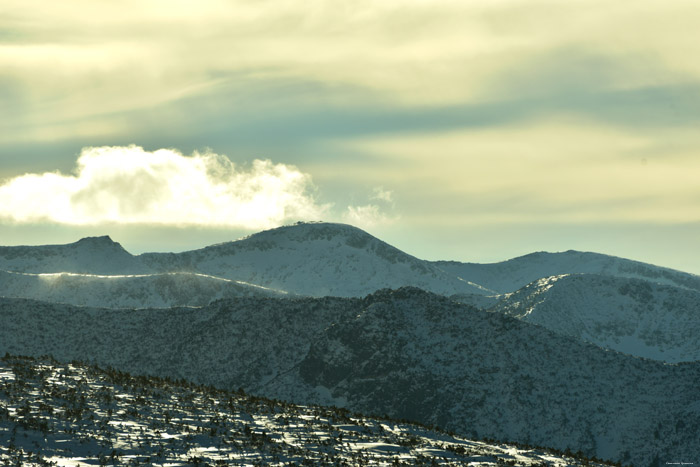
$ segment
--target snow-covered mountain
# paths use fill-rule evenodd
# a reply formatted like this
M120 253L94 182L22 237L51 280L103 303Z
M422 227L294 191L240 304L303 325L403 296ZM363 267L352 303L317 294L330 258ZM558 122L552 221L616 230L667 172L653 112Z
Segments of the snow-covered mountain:
M34 355L51 354L62 360L81 359L133 372L188 379L302 403L329 403L355 410L435 424L472 438L488 437L572 450L637 465L690 461L700 456L700 406L697 401L700 363L666 364L605 350L498 313L484 312L414 288L403 288L396 291L381 291L364 298L244 298L216 302L206 307L140 310L119 310L87 308L16 299L0 299L0 352Z
M484 287L500 293L513 292L539 279L566 274L585 273L646 280L650 282L675 286L700 291L700 276L631 260L596 253L572 251L558 253L538 252L493 264L463 263L452 261L438 261L433 264L468 281L476 282Z
M154 272L145 267L140 260L129 253L118 243L113 241L109 236L84 238L74 243L63 245L52 245L0 247L0 270L16 272L41 273L54 273L65 272L81 274L114 275L129 274L143 274Z
M243 239L180 253L147 253L136 256L130 254L108 237L90 237L71 244L28 247L0 247L0 271L36 274L45 273L68 273L98 276L121 275L142 276L145 282L164 282L163 275L156 279L151 274L180 273L200 274L198 281L203 282L203 276L235 281L299 295L361 297L380 289L414 286L484 308L494 305L500 294L513 292L536 280L555 275L585 273L634 278L700 291L700 277L682 272L624 259L592 253L569 252L561 253L535 253L500 263L486 264L424 261L407 254L357 228L348 225L328 223L302 223L264 231ZM13 289L8 282L0 291L5 296L43 298L41 294L36 296ZM214 286L211 294L197 293L198 302L189 304L203 305L222 296ZM108 296L102 301L117 306L137 306L133 300L122 302ZM156 301L144 301L139 306L151 306L161 300L158 291L146 295ZM140 285L134 277L129 283L143 290L154 289L151 284ZM177 298L163 298L162 303L171 304L185 303ZM93 277L92 281L99 290L111 288ZM64 293L54 292L69 299L73 296L68 288ZM139 290L132 296L144 295ZM96 292L95 303L101 300Z
M509 315L531 323L540 325L558 333L572 336L586 340L600 346L643 357L669 362L693 361L700 360L700 291L653 283L645 280L614 277L595 274L574 274L540 279L513 293L505 295L491 310Z
M504 465L599 466L603 464L579 457L529 447L470 440L416 425L385 419L373 419L336 408L298 406L235 392L228 392L160 378L134 376L113 370L103 370L77 363L61 364L54 360L7 356L0 360L0 461L7 465L132 465L137 463L174 466L197 465L257 465L278 466L301 465L467 465L493 466Z
M0 247L0 270L8 272L90 274L91 278L63 275L50 292L45 289L46 281L30 286L16 278L0 287L0 294L13 297L58 299L75 304L99 303L103 306L129 307L134 306L147 307L156 304L184 304L182 298L160 296L169 291L187 293L177 285L186 276L168 277L165 273L194 273L200 276L188 276L186 280L200 287L186 304L204 305L215 299L230 295L220 292L223 282L213 285L217 278L306 296L363 296L382 288L395 288L408 285L443 294L484 294L490 291L459 278L426 261L420 260L401 251L357 228L345 224L306 223L272 229L239 240L181 253L149 253L133 256L108 237L87 238L72 244L29 247ZM98 278L94 275L142 276L118 280L120 293L129 299L122 301L108 290L115 289L115 281L108 277ZM79 282L82 288L94 283L95 295L86 302L89 290L73 295L74 284ZM126 283L136 288L132 293L126 289ZM165 282L172 283L173 287L157 286ZM65 284L64 292L56 289ZM207 287L212 290L210 294L203 291ZM213 281L205 281L204 276L209 276ZM139 297L145 297L142 302L136 303Z
M287 294L272 290L236 281L193 273L166 273L142 275L103 275L68 273L49 273L37 274L0 271L0 296L26 298L85 306L120 308L168 307L177 306L199 306L207 304L216 299L246 296L284 296Z
M484 289L445 272L437 266L409 255L351 225L324 223L304 223L264 231L241 240L207 247L203 249L176 254L144 254L139 257L151 269L161 271L184 270L192 269L206 274L233 279L308 296L363 296L382 288L395 288L403 286L414 286L442 294L467 293L488 293Z

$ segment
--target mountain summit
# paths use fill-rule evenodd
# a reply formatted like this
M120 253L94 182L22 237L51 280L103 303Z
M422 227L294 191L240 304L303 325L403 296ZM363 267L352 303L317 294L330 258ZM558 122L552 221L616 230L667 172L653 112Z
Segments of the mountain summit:
M160 271L183 270L191 269L202 273L310 296L363 296L382 288L397 288L403 286L414 286L445 295L460 293L484 294L490 292L481 287L459 278L426 261L413 257L359 229L350 225L330 223L301 223L260 232L240 240L211 246L198 250L176 254L145 254L140 257L149 268Z
M0 270L17 272L38 273L54 273L63 272L83 274L102 274L106 275L143 273L148 272L137 258L126 251L119 243L115 242L107 235L97 237L87 237L70 244L56 245L0 247Z

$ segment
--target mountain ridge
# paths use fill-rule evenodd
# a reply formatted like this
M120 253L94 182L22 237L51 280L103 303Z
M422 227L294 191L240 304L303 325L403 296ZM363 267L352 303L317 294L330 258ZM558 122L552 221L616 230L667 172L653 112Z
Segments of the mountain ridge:
M512 293L505 294L502 299L487 310L504 314L545 327L558 333L577 337L603 347L642 357L674 363L700 360L700 291L659 284L640 279L605 276L598 274L569 274L540 279Z
M496 263L467 263L455 261L433 261L434 264L467 280L471 280L478 277L482 286L504 293L512 292L540 278L565 274L590 273L639 279L696 290L700 290L700 276L690 273L629 259L598 253L569 250L564 252L535 252Z
M465 263L453 261L425 261L406 253L354 226L334 223L299 223L267 230L236 240L178 253L146 253L132 255L108 236L88 237L67 245L0 247L0 270L11 272L46 273L69 272L91 274L140 274L178 272L201 273L305 295L363 296L382 288L395 288L407 285L420 287L446 295L492 295L512 292L540 278L573 273L593 273L642 279L700 291L700 276L632 260L594 253L571 250L561 253L537 252L497 263ZM296 249L296 257L275 264L274 254L284 258L293 255ZM303 281L290 278L291 272L308 275ZM62 263L54 260L62 254L66 257ZM269 269L274 265L280 269L277 274ZM306 284L319 283L315 288Z
M33 355L51 354L64 361L79 358L133 372L188 379L221 387L242 387L248 392L299 403L342 403L349 409L436 424L470 437L502 439L574 450L635 465L648 465L657 456L666 460L695 458L698 453L691 447L700 445L700 410L695 397L700 376L700 363L667 364L623 355L499 314L482 311L409 286L395 291L383 290L364 298L245 298L217 301L206 307L139 310L82 308L18 299L0 299L0 352Z

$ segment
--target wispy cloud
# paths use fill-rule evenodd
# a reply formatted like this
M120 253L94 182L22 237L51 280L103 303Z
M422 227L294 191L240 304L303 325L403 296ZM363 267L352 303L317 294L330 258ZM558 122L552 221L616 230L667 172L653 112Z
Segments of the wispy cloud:
M369 197L370 203L363 205L349 205L342 216L342 220L351 224L366 228L370 228L394 223L399 217L394 213L395 207L393 196L393 192L382 187L375 187Z
M343 217L344 221L363 228L368 228L385 223L391 219L384 213L382 211L381 207L375 204L366 204L368 205L356 206L349 206Z
M393 192L389 190L386 190L382 187L375 187L371 199L375 199L389 203L393 203Z
M48 173L28 174L9 179L0 186L0 217L17 223L46 222L74 225L92 225L106 223L127 224L225 226L253 229L267 228L292 220L320 219L330 206L317 203L314 197L311 176L290 165L276 164L268 160L255 160L246 168L237 167L227 157L211 153L195 153L189 157L170 149L162 149L150 152L136 146L122 147L96 147L84 149L78 158L75 174Z

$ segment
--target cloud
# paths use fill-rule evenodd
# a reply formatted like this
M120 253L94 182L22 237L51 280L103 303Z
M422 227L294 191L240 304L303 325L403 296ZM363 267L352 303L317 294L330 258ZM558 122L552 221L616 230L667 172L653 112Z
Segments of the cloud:
M382 136L348 144L356 151L370 153L401 166L401 178L389 179L403 206L411 206L401 212L403 222L455 225L467 218L470 225L513 225L557 223L684 223L700 221L697 206L700 195L697 180L700 164L696 149L700 141L696 131L688 127L641 132L626 128L606 126L563 115L556 119L545 119L516 125L428 134Z
M371 199L375 199L389 203L393 203L393 192L389 190L386 190L382 187L375 187Z
M369 205L355 206L348 206L347 210L344 215L344 220L350 224L366 228L375 226L387 222L389 219L381 210L379 206L375 204L367 204Z
M393 192L382 187L375 187L369 197L370 201L377 201L374 203L369 203L365 205L353 206L348 206L342 217L344 221L354 225L366 228L378 226L392 223L398 219L395 215L390 214L386 212L387 208L392 211L394 207Z
M268 228L288 221L319 219L330 206L317 204L313 195L314 188L310 175L301 172L294 166L274 163L269 160L254 160L248 168L237 167L227 157L211 153L197 153L188 157L172 149L161 149L151 152L136 146L122 147L92 147L83 149L78 158L74 176L55 173L28 174L9 179L0 186L0 218L19 223L46 222L73 225L123 224L225 226L252 229Z

